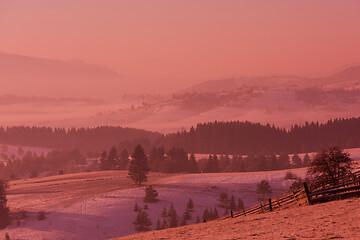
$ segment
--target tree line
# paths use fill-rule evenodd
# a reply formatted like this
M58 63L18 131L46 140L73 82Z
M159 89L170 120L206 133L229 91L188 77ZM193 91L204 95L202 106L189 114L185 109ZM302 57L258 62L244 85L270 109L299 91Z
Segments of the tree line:
M156 144L165 148L178 147L182 148L189 152L204 153L231 154L243 154L274 153L279 154L283 152L293 153L300 152L316 152L328 146L340 146L346 148L354 148L360 146L360 118L342 118L327 121L326 123L311 122L307 122L303 125L294 125L289 129L279 128L269 124L264 125L257 123L235 121L227 122L216 122L201 123L187 131L170 134L161 139L158 139Z
M294 125L289 129L281 128L268 124L264 125L257 123L235 121L199 123L196 127L191 127L189 131L184 131L166 135L138 129L105 126L92 128L73 128L69 129L41 127L14 127L0 128L0 142L15 145L45 147L59 149L71 149L78 148L81 152L90 156L99 156L102 150L115 145L119 149L134 149L137 144L141 144L147 152L154 147L163 147L164 149L181 148L187 152L200 153L233 154L255 154L262 153L269 154L274 153L279 154L283 152L291 153L302 152L316 152L328 146L340 146L346 148L360 147L360 118L342 118L327 121L326 123L308 122L302 125Z

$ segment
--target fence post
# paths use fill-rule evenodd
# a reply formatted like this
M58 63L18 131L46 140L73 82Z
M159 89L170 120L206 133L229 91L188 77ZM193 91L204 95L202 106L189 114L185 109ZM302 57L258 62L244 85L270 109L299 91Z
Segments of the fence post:
M264 209L263 208L262 203L260 203L260 208L261 206L262 213L264 213Z
M244 216L246 216L246 212L244 208L243 209Z
M269 209L271 213L273 211L272 207L272 203L270 198L269 201Z
M231 218L233 218L233 211L231 209L230 214L231 212Z
M306 182L303 182L304 187L307 199L309 203L309 205L313 204L311 203L310 194L308 186Z

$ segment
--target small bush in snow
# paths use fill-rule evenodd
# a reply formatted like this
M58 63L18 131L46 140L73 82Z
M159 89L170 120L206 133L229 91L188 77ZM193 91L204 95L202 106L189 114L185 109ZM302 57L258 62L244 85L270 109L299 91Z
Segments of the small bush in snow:
M39 221L46 219L44 218L46 218L45 213L44 211L40 211L39 213L38 211L37 218Z

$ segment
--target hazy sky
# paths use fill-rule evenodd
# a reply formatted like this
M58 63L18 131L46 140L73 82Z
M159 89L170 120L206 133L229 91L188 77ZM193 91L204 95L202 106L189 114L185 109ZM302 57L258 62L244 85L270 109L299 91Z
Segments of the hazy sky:
M82 59L89 63L104 64L124 75L157 83L162 82L170 87L185 85L207 79L246 75L293 74L302 75L314 75L331 73L346 66L360 64L360 0L293 1L219 0L163 0L159 1L111 0L0 0L0 51L33 56L67 60L72 59Z

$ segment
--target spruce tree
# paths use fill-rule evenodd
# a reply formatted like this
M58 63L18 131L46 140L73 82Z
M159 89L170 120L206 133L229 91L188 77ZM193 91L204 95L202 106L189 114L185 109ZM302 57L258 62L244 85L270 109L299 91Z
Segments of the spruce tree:
M228 208L228 204L229 200L228 198L228 194L224 192L221 192L218 200L220 203L220 205L219 206L223 208Z
M202 219L205 221L209 220L210 219L209 210L206 208L203 213L203 215Z
M112 147L109 152L108 158L107 159L109 170L114 170L118 168L118 161L119 161L116 148L114 147Z
M150 185L145 188L145 193L144 202L153 203L158 201L159 200L158 198L158 194L157 192L152 185Z
M291 161L292 159L292 163L295 168L298 168L302 166L302 161L298 154L296 153L292 156Z
M193 212L194 210L194 206L193 202L191 198L189 198L189 200L187 204L186 208L188 211Z
M178 219L176 211L173 205L173 204L172 202L170 208L168 212L169 226L170 228L177 227L178 225Z
M120 154L119 158L118 167L121 170L126 170L129 162L129 154L127 150L128 149L123 149L121 153Z
M200 171L198 165L196 161L195 155L192 153L189 158L189 168L188 172L191 173L199 173Z
M2 229L6 227L10 222L9 213L9 209L7 206L6 189L7 191L8 185L5 181L1 180L0 181L0 229Z
M238 199L237 210L239 211L244 209L244 204L241 198Z
M148 215L147 212L143 211L139 211L138 216L137 214L136 220L132 223L134 224L137 231L141 232L145 231L149 231L151 230L150 227L152 225L151 220Z
M100 162L99 166L100 170L109 170L109 165L107 159L107 155L106 151L103 151L102 156L101 154Z
M156 226L156 230L161 230L162 228L161 224L159 219L158 218Z
M165 218L164 220L163 218L162 229L164 229L168 228L168 225Z
M168 213L165 206L164 205L161 215L163 218L167 218L168 217Z
M150 170L148 166L147 160L147 156L145 154L144 149L140 146L142 145L137 145L132 155L132 159L130 162L128 175L136 184L141 185L141 183L147 181L147 175Z
M183 218L180 224L180 226L185 226L187 223L186 218Z

